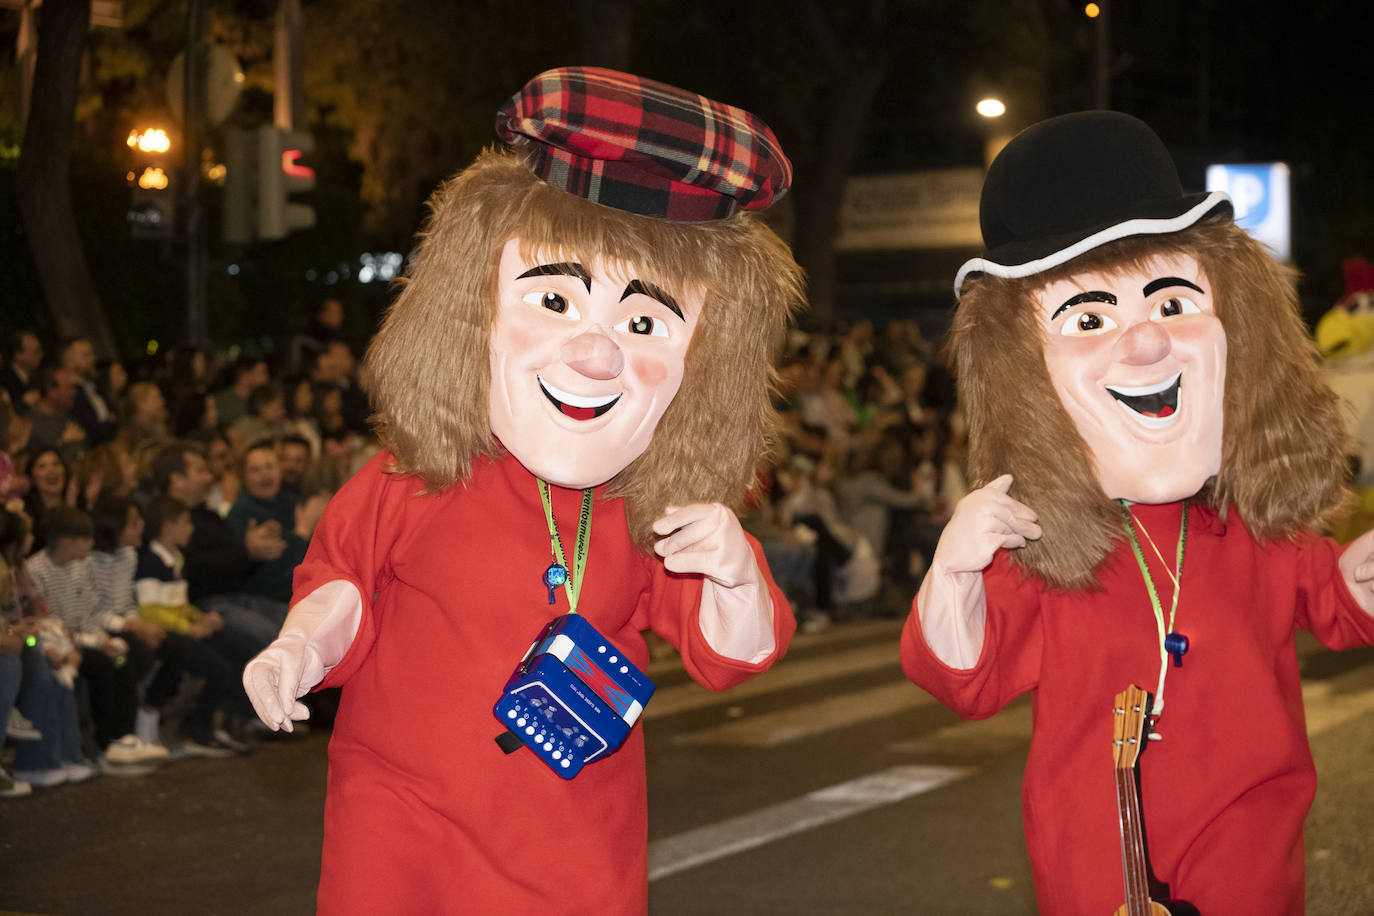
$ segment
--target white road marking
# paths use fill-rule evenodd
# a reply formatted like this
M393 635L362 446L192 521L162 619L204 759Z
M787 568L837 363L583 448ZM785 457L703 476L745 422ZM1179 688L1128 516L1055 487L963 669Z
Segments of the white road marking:
M656 692L645 709L645 717L652 719L721 704L737 704L743 699L843 676L889 667L893 668L895 676L901 677L896 643L867 646L793 662L785 658L770 670L727 691L713 692L691 681Z
M648 848L649 880L652 881L757 847L787 836L933 790L973 772L971 768L936 766L899 766L887 770L815 791L804 796L650 843Z
M772 747L785 743L822 734L835 729L878 719L937 704L931 696L907 681L836 695L823 700L801 704L777 712L734 719L721 724L673 736L672 743L690 745L721 745L747 747Z

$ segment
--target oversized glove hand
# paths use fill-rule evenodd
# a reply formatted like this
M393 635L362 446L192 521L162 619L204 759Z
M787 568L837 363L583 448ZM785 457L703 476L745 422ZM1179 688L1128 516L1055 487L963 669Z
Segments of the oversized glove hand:
M928 571L922 583L916 602L923 638L929 648L944 664L961 669L973 668L980 656L985 635L986 603L982 574L999 548L1016 549L1042 534L1032 510L1008 496L1012 475L1004 475L961 498L942 533Z
M289 613L278 638L247 664L243 677L245 690L260 719L274 730L293 731L292 721L308 719L309 709L298 700L321 682L330 668L342 660L358 629L362 610L361 597L353 583L340 580L326 583L295 605Z
M1007 495L1012 481L1011 475L1007 474L968 494L960 500L939 539L932 563L947 572L980 572L986 568L999 548L1014 549L1040 537L1042 533L1034 511Z
M736 516L722 504L714 503L672 507L652 525L654 533L667 536L655 544L655 550L664 560L664 565L670 572L696 574L704 576L699 625L710 647L721 655L741 661L759 662L774 651L772 600L752 550Z

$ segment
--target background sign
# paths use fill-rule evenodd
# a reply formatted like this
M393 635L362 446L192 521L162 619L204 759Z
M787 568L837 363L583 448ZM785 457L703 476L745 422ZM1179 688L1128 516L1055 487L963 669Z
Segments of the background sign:
M1290 171L1286 162L1252 164L1217 164L1209 166L1206 173L1206 189L1225 191L1230 195L1234 206L1236 223L1254 237L1268 246L1279 260L1286 262L1291 260L1290 216Z
M895 174L852 177L846 182L836 245L838 251L865 251L981 247L982 242L978 219L979 198L985 171L980 168L957 168Z

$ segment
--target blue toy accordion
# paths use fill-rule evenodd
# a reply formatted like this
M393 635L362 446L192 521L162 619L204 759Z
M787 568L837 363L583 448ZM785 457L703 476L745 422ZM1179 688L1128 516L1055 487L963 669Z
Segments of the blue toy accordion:
M651 681L613 645L579 614L565 614L554 619L543 629L509 679L493 713L508 730L496 739L507 753L526 745L554 772L568 780L577 775L585 764L609 755L623 744L655 689Z

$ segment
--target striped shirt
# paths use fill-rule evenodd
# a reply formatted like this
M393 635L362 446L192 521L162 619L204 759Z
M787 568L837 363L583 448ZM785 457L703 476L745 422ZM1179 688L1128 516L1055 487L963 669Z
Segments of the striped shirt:
M102 599L90 557L72 561L62 567L54 563L48 550L42 550L27 559L26 568L40 592L48 601L54 613L74 634L76 640L80 645L93 648L105 643L110 631L117 631L123 628L123 618L112 610Z

